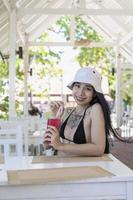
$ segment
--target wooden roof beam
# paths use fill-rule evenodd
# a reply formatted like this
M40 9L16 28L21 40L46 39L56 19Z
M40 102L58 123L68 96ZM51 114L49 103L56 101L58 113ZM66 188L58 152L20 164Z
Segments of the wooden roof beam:
M74 45L72 42L39 42L29 41L29 46L71 46L80 47L84 47L88 48L87 47L91 48L96 47L102 47L100 48L104 47L108 47L111 46L113 47L118 44L114 42L110 43L112 42L109 43L109 42L104 43L106 42L91 42L88 40L81 40L79 41L75 41Z
M97 15L102 16L106 15L115 16L133 16L133 9L96 9L78 8L23 8L18 10L18 16L21 17L25 15L91 15L89 16Z
M10 11L10 5L8 1L6 0L2 0L4 4L8 11L9 13Z
M120 40L120 45L124 45L126 43L132 38L133 38L133 30L130 31L130 32L126 34L127 35Z

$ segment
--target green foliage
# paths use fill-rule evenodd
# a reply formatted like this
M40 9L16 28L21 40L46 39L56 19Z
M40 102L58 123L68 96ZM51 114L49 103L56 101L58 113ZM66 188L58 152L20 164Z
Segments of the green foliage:
M93 66L99 66L101 61L105 66L105 60L107 56L107 49L105 48L95 48L97 47L92 48L86 47L87 48L82 47L84 48L80 48L78 56L77 55L76 59L79 63L81 67L92 65ZM89 26L89 24L84 21L81 17L77 17L76 20L77 27L76 30L76 40L80 41L81 40L85 40L91 43L92 42L98 42L103 41L103 38L99 35L98 34L93 28Z
M81 67L92 65L92 66L96 66L101 60L105 58L106 54L106 49L104 48L98 48L94 47L96 48L81 48L79 54L76 58L76 59L79 63Z
M0 79L5 78L7 78L9 75L8 63L4 62L1 60L0 61Z
M31 81L29 83L29 91L34 95L39 98L40 96L40 98L45 97L43 98L48 99L49 97L49 89L48 82L51 81L47 79L50 79L52 77L58 77L58 78L62 77L62 70L59 64L61 52L57 52L52 50L51 48L41 47L33 47L35 48L30 48L30 68L32 68L32 74L30 77ZM35 86L34 83L32 84L32 80L34 82L34 78L38 83L38 87ZM34 101L35 97L34 99L33 97L33 103Z
M23 60L18 58L16 60L16 76L18 79L23 81L24 79L24 75L23 64Z
M102 59L105 59L106 55L106 48L79 48L79 53L76 59L79 63L81 67L90 65L95 65L99 63ZM99 35L97 33L93 28L89 26L90 25L81 18L83 17L77 17L75 18L76 28L76 33L75 40L77 41L86 40L89 42L94 42L92 41L98 42L103 41L103 38ZM66 39L66 40L70 40L70 33L71 17L67 16L68 17L64 16L58 20L56 24L58 26L53 26L50 30L60 34L63 34Z
M101 69L103 74L108 77L109 82L110 94L112 98L115 98L115 72L114 68L115 64L115 54L112 48L93 48L83 47L81 48L77 47L73 47L78 53L75 58L81 67L88 66L92 66L97 67ZM41 47L32 47L29 52L30 68L32 68L33 72L32 76L29 76L29 79L35 76L37 83L42 80L47 76L54 77L62 77L62 69L59 63L61 59L62 51L56 51L51 48ZM8 63L4 63L1 59L0 61L0 118L8 118L9 102L8 92L9 82L9 68ZM75 17L76 26L75 35L75 42L86 41L89 43L94 42L100 42L105 40L80 16ZM57 22L57 23L53 25L36 40L39 41L49 41L49 32L53 32L64 37L64 40L70 41L71 16L62 16ZM20 97L23 97L24 93L24 87L23 89L24 79L24 71L23 60L17 57L16 62L16 83L17 91L16 110L17 114L21 115L23 110L22 105L20 101ZM129 105L133 105L133 92L129 93L128 91L132 91L133 84L129 84L127 80L131 79L131 73L127 72L123 74L123 79L125 84L125 88L123 90L123 101ZM43 84L41 87L36 90L32 85L30 81L29 82L28 87L31 92L36 94L39 97L43 97L48 95L48 88L45 88Z
M89 41L94 41L98 42L102 40L102 37L96 33L96 31L91 27L80 17L76 17L75 19L76 25L76 31L75 40L80 41L78 40L85 39L89 39ZM49 28L49 30L64 36L64 37L67 41L70 40L70 31L71 21L71 17L69 16L63 16L57 21L56 25L53 25L53 26Z
M8 78L9 74L8 63L4 62L1 59L0 62L0 119L4 118L6 119L8 115L8 98L6 92L8 84Z
M122 91L123 97L123 98L125 105L129 105L129 106L133 105L133 85L132 78L133 74L129 71L131 70L126 70L128 71L124 71L123 74L122 78L124 86L123 93ZM128 82L129 80L130 82L130 83Z
M37 48L31 48L30 53L30 59L31 61L32 59L31 64L34 59L34 61L39 67L39 63L41 66L37 71L38 76L41 78L45 77L48 73L51 77L58 76L62 76L62 72L61 68L60 68L58 63L59 63L61 56L60 58L60 53L57 53L48 48L48 49L41 47Z
M81 17L77 17L75 18L76 22L76 40L79 41L82 39L88 39L88 41L94 41L98 42L102 40L102 37L99 35L97 33L93 28L89 26L89 24L84 21Z
M50 30L63 35L67 41L70 40L70 17L68 16L62 16L57 22L55 26L53 26L50 28L48 29Z
M9 106L9 97L7 96L3 97L5 96L3 96L0 101L0 119L7 119L8 118Z
M45 32L41 34L41 36L36 40L39 41L46 41L48 38L48 33Z
M6 62L0 61L0 118L3 119L8 119L9 109L9 66L8 62ZM23 63L22 60L17 58L16 63L16 80L17 93L18 97L20 95L19 92L20 92L18 87L17 85L21 85L24 78L24 75L22 67ZM16 111L19 115L20 106L21 106L19 101L16 101Z
M114 48L86 48L82 47L84 48L78 48L78 51L79 50L78 54L75 58L78 63L79 63L81 67L88 66L92 66L101 68L104 75L108 77L109 82L110 94L113 99L115 98L115 90L116 84L115 79L116 79L115 75L115 71L114 69L115 65L114 60L115 62L115 53L113 49ZM75 18L76 24L76 34L75 39L76 41L80 41L85 40L91 43L92 42L97 42L104 41L104 39L91 27L89 25L86 21L83 20L83 18L79 16ZM56 25L52 26L51 30L64 36L66 40L70 40L70 33L71 17L69 16L63 16L58 20ZM133 99L132 94L127 93L127 86L124 90L123 95L123 99L126 103L127 104L133 104ZM131 83L130 85L128 84L129 89L131 90ZM127 80L131 77L126 77L126 81ZM77 49L77 48L73 47L76 49Z

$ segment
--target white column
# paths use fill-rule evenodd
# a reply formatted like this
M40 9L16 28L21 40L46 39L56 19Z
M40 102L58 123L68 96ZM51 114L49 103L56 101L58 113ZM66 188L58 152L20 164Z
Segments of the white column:
M75 42L76 37L75 39L76 24L76 20L75 22L76 18L75 17L77 16L71 16L70 29L70 41L73 46L74 46ZM73 1L72 6L74 8L78 7L77 6L77 2Z
M70 40L73 46L75 42L75 31L76 27L74 26L76 26L75 21L75 16L71 16L70 30Z
M16 49L16 13L15 2L13 1L14 3L12 7L14 8L11 9L10 16L10 21L9 38L9 44L10 48L9 50L10 54L9 63L9 117L10 119L16 117L16 113L15 100L15 80L16 72L15 68L16 60L16 51L15 53Z
M28 44L28 36L29 35L25 34L25 38L24 53L24 116L28 116L28 77L29 63L29 59Z
M24 38L24 46L23 50L24 58L24 118L25 116L26 120L24 120L24 136L25 152L26 157L28 154L28 148L29 142L28 135L29 125L29 121L27 120L28 112L28 78L29 62L29 52L28 47L29 49L28 43L29 35L25 33Z
M122 77L121 62L121 56L119 52L119 50L117 47L116 52L116 121L117 127L120 127L121 126L122 118L122 93L121 89L122 85Z

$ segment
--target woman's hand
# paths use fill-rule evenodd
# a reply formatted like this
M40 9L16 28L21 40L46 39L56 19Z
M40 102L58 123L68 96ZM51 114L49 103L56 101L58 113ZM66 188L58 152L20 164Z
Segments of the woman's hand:
M48 127L45 133L44 144L46 142L47 143L54 148L54 149L59 150L62 145L63 145L60 139L60 137L59 132L57 128L53 126L48 126Z
M61 118L62 114L63 116L64 108L64 103L61 101L54 101L50 103L50 108L52 113L54 117Z

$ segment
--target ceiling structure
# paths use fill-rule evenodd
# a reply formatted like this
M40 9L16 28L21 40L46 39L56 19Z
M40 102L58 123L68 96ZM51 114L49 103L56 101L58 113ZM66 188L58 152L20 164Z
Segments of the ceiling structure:
M91 26L104 37L106 42L108 43L104 45L119 45L122 54L127 58L129 62L133 63L133 1L131 0L77 0L39 0L0 0L0 36L1 40L0 45L0 51L3 52L9 51L9 33L10 13L12 9L16 8L17 28L17 35L16 37L17 45L24 43L24 35L28 33L29 40L31 45L36 45L35 41L41 34L43 32L62 15L70 15L74 16L78 15L82 15ZM62 44L50 44L48 45L64 45ZM67 45L72 45L70 44L68 43Z
M9 31L10 13L12 9L16 8L16 14L17 22L16 20L17 32L16 40L18 45L25 42L24 35L28 34L30 45L36 45L35 40L51 25L62 15L70 15L74 16L79 15L83 16L90 25L105 38L106 44L103 45L113 45L111 46L119 45L121 53L125 56L130 63L133 63L133 4L132 0L77 0L39 0L41 1L33 0L0 0L0 36L1 40L0 45L0 51L4 53L4 52L9 51ZM50 43L46 45L73 45L71 41L66 44L52 44ZM96 44L90 44L93 46ZM101 45L100 43L96 45ZM71 37L74 38L74 36Z
M133 75L133 0L68 0L13 0L0 0L0 49L1 55L9 54L11 58L9 64L11 67L15 61L13 51L20 46L43 46L41 45L50 46L85 46L91 47L98 46L96 47L111 46L116 49L116 68L118 68L117 77L121 76L121 72L119 71L120 65L120 55L122 55L128 60L124 67L129 69ZM59 42L61 41L51 41L43 43L36 40L43 32L47 30L49 26L56 22L57 19L64 15L71 15L71 38L69 42L67 41ZM75 16L81 15L94 29L104 37L105 41L102 43L81 43L76 43L75 38ZM117 102L118 108L117 110L120 114L120 85L121 83L120 78L117 81ZM13 107L11 104L13 103L13 92L12 90L9 96L12 101L8 108ZM13 80L11 86L12 89L14 86ZM12 74L15 73L12 67ZM11 81L13 79L13 75L10 78ZM14 111L12 109L12 114ZM25 63L27 62L25 59Z

